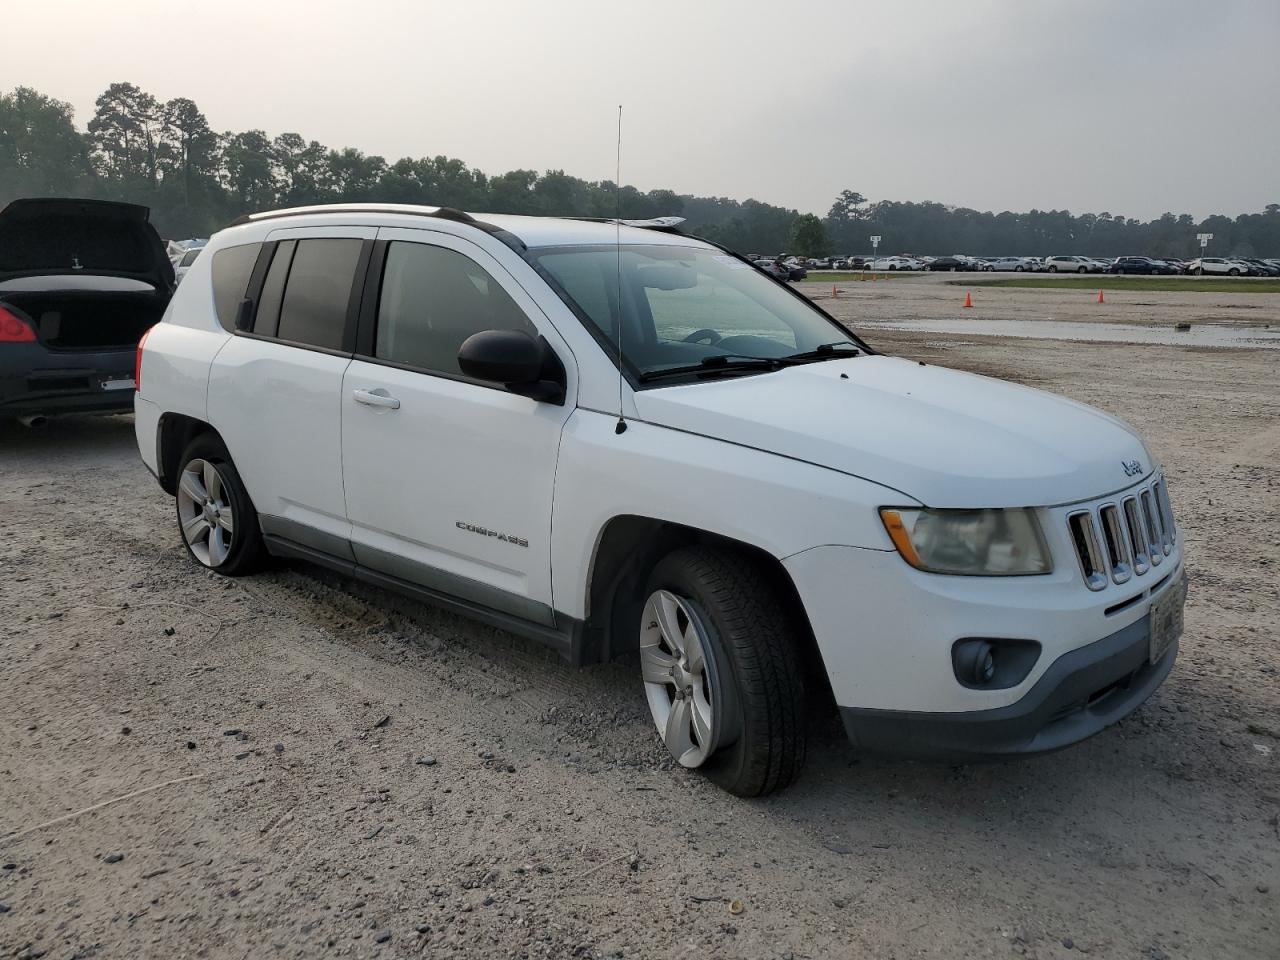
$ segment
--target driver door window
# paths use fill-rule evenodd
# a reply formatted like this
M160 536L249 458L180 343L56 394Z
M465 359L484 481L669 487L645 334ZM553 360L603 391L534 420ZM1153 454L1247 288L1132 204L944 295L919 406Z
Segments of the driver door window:
M456 360L462 343L473 334L487 330L521 330L535 337L539 334L523 311L484 268L467 256L447 248L424 243L392 242L387 249L377 320L375 351L376 358L452 377L465 378Z

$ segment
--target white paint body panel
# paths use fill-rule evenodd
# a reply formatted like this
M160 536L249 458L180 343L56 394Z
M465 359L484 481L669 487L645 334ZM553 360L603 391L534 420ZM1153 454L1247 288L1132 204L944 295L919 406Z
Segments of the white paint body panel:
M635 398L639 416L646 421L766 450L877 482L930 506L963 508L1025 506L1070 502L1109 491L1130 482L1120 468L1121 461L1139 459L1146 474L1153 467L1140 437L1114 417L1064 398L1010 383L884 355L830 361L785 369L772 374L643 391Z

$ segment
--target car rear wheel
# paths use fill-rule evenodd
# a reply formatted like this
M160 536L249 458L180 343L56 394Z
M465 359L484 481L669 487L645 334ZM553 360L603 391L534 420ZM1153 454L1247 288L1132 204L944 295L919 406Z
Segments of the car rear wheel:
M739 796L760 796L783 788L795 779L804 763L806 748L803 688L794 627L777 588L758 566L739 553L710 547L676 549L656 565L648 581L640 629L641 672L652 718L668 750L680 765L699 770L724 789Z
M1048 268L1048 272L1055 273L1059 271L1056 265L1052 265Z
M1023 272L1025 268L1021 265L1019 265L1014 267L1014 271L1017 272Z
M189 554L202 566L228 576L245 575L260 566L264 550L256 511L224 445L213 434L203 434L192 441L182 456L175 499L179 529Z

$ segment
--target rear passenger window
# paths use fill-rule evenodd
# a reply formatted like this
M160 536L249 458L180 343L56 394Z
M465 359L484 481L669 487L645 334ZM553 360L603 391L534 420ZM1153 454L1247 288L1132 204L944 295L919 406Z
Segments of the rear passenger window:
M277 336L282 340L337 350L342 349L352 285L362 245L359 239L316 238L299 240L294 251L280 307Z
M378 358L452 376L463 376L456 360L460 346L471 334L490 329L522 330L536 337L537 331L520 308L485 269L466 256L446 248L417 243L393 242L388 246L379 303L375 351Z
M211 268L213 294L216 314L221 325L229 332L233 332L238 306L246 295L247 287L261 247L258 242L220 249L214 253Z

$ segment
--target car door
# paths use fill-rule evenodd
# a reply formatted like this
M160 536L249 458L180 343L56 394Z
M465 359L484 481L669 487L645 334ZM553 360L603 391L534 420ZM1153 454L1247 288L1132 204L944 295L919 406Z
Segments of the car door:
M264 533L351 560L342 474L340 420L341 381L353 351L360 290L376 227L310 227L274 230L264 243L249 291L252 308L250 329L237 331L217 354L210 371L208 405L210 420L222 436L254 502Z
M345 373L342 391L343 474L354 555L360 565L477 606L547 625L553 624L550 565L552 491L561 430L573 408L577 380L570 350L522 287L493 256L467 240L438 231L383 228L374 250L357 354ZM540 402L462 375L456 360L459 347L470 335L489 329L520 329L545 338L567 371L567 398L563 404Z

